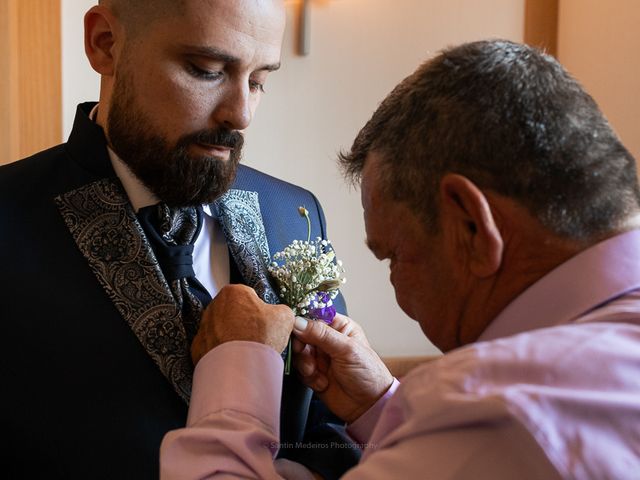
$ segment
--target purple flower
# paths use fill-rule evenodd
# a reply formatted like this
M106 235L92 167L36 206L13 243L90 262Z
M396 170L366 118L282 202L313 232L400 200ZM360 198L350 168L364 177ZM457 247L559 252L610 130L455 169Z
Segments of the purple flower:
M313 308L313 304L309 306L308 317L315 320L321 320L330 325L332 322L336 314L336 310L334 306L330 304L331 300L329 293L325 292L318 292L316 295L315 302L326 305L323 307Z

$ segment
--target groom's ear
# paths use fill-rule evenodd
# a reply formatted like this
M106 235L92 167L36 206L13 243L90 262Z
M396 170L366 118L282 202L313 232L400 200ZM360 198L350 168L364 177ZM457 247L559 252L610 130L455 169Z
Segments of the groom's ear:
M117 47L120 41L122 29L118 21L111 11L107 7L100 5L96 5L89 10L85 15L84 20L84 40L85 52L92 67L96 72L103 76L113 76L115 72L115 67L117 59Z
M504 244L490 205L486 197L480 189L466 177L456 174L447 174L441 179L439 192L441 224L447 243L452 249L452 256L467 273L479 278L485 278L495 274L502 263Z

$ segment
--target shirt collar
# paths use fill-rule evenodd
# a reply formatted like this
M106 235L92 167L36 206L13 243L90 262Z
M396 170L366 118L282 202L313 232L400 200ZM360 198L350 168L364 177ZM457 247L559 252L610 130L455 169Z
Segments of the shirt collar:
M605 240L581 252L560 265L532 285L510 303L493 321L479 337L479 342L512 335L531 330L572 322L578 317L597 307L625 293L640 287L640 230L633 230Z
M159 203L160 201L133 173L122 159L107 145L107 150L112 166L124 189L135 212L137 212L142 208ZM98 104L96 104L89 114L89 118L94 122L97 115ZM212 212L209 205L203 205L203 210L206 215L212 218Z

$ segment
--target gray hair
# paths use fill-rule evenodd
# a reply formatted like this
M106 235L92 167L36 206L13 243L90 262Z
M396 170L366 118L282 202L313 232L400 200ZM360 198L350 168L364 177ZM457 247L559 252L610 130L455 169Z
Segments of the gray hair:
M639 208L640 196L634 159L617 137L594 101L554 58L532 47L501 40L475 42L444 50L403 81L388 95L356 138L350 152L340 154L339 161L348 179L358 184L368 153L376 150L382 160L378 172L385 190L393 199L410 204L421 213L429 230L436 229L438 215L437 194L440 180L447 171L464 175L481 188L491 190L520 202L545 226L562 237L583 241L596 238L614 230Z

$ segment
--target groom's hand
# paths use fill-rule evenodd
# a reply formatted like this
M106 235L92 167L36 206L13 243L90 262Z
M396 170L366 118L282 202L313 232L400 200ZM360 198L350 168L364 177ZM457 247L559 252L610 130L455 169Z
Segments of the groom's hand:
M382 361L370 346L361 327L348 317L338 314L330 327L321 321L309 321L305 323L305 319L297 318L294 330L294 339L295 364L305 384L317 392L320 398L333 413L350 424L364 413L389 389L393 382L393 377Z
M284 305L271 305L264 302L259 298L253 289L243 285L227 285L219 292L203 313L198 332L191 347L191 353L194 365L208 352L223 343L237 340L257 342L270 346L279 353L283 351L287 344L293 327L294 317L292 310Z

